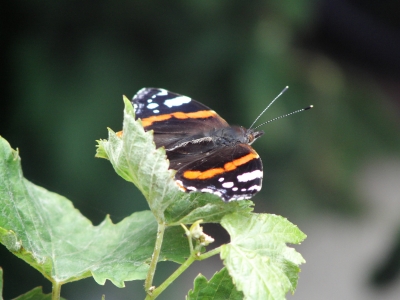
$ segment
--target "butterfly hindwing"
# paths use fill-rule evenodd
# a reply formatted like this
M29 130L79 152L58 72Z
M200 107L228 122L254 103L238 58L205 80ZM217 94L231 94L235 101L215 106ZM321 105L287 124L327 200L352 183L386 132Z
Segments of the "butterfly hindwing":
M177 172L175 177L179 184L183 186L189 191L198 191L212 193L217 195L225 201L248 199L261 190L263 173L261 160L257 153L248 144L238 144L231 147L218 148L212 151L207 155L201 155L191 157L191 162L185 163L182 159L182 166L176 165Z

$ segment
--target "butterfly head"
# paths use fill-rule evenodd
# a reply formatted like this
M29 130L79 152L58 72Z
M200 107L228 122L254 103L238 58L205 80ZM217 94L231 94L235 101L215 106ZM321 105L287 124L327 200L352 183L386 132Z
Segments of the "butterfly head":
M250 145L257 139L263 135L264 133L264 131L256 131L253 129L247 129L246 132L246 136L247 140L246 143Z

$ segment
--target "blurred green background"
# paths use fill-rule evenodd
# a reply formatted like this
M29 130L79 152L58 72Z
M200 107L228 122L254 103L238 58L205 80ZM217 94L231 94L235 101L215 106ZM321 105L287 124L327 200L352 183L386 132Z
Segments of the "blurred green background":
M291 299L398 299L400 294L398 275L400 264L400 121L400 34L400 1L321 0L273 1L223 1L15 1L1 1L0 8L2 95L0 110L0 134L10 142L13 148L19 148L25 176L35 183L69 198L79 210L96 225L109 213L115 223L135 211L147 209L146 203L135 187L117 176L107 161L94 158L96 140L107 137L107 126L117 131L122 127L123 94L132 97L141 87L160 87L192 97L213 108L230 123L248 126L275 96L288 84L291 88L268 111L259 122L314 104L313 110L269 124L263 128L266 134L253 145L264 161L264 188L254 199L256 211L280 214L297 224L309 237L298 249L308 262L302 268L297 293ZM0 265L4 270L4 299L11 299L41 284L48 293L51 286L40 274L0 246ZM126 289L119 289L108 283L101 287L90 278L63 286L62 296L69 299L99 299L103 293L107 299L144 299L143 282L129 282ZM159 299L183 299L197 273L201 272L209 277L222 266L219 261L212 261L191 266L187 275L166 291ZM161 263L156 285L177 267L172 263ZM221 241L226 241L226 236L219 226L207 226L206 231Z

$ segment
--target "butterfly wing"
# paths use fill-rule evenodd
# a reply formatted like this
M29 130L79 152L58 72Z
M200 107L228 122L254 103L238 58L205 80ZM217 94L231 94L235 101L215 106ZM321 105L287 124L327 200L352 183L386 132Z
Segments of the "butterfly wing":
M261 189L263 172L261 159L252 147L245 143L240 142L229 145L216 144L212 132L219 129L229 127L228 123L215 112L208 107L188 97L173 93L163 89L155 88L143 88L132 99L136 114L136 118L141 120L145 130L153 130L155 143L157 147L165 146L171 169L177 170L175 178L179 186L187 192L198 191L216 194L225 201L249 199Z
M217 127L217 128L229 126L225 120L220 117L217 113L205 105L188 97L167 91L168 90L157 88L143 88L133 97L132 102L135 108L136 117L145 120L146 126L163 130L166 124L170 126L174 125L179 126L179 129L182 130L182 120L184 120L186 125L189 122L197 122L196 126L200 123L206 128L210 128ZM160 121L162 124L160 128L157 127ZM187 129L193 129L190 125ZM206 118L207 122L203 122ZM177 120L177 123L172 122Z
M254 149L250 146L246 144L239 144L229 147L219 148L208 153L208 155L191 155L174 160L175 168L177 171L175 178L180 186L184 187L188 191L198 191L212 193L217 195L226 201L249 199L261 190L263 173L262 168L262 161Z
M157 147L165 146L167 150L169 146L186 137L204 133L211 130L229 126L228 123L215 112L208 107L194 100L189 97L170 92L164 89L156 88L143 88L131 99L135 109L137 119L141 119L145 130L154 130L154 139Z

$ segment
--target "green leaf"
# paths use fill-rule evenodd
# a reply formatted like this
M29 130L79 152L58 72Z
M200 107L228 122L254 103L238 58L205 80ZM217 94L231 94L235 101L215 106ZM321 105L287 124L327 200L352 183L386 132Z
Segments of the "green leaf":
M51 293L47 294L43 294L42 288L40 287L36 287L30 291L22 295L21 295L14 299L15 300L51 300L52 298L52 297ZM65 299L61 297L60 299L62 300L66 300Z
M42 287L37 287L24 294L19 296L13 299L16 300L51 300L53 295L49 294L43 294L42 289ZM0 300L4 300L2 295L3 291L3 271L1 267L0 269ZM65 299L61 297L60 300L65 300Z
M232 281L232 279L225 267L224 267L222 270L214 274L214 276L207 282L207 278L200 274L196 278L194 282L194 289L189 291L188 295L187 300L242 300L244 296L242 292L238 291Z
M95 226L77 210L73 206L71 202L64 197L41 188L24 179L20 166L20 159L17 152L11 149L10 145L0 136L0 241L13 253L41 272L48 279L53 282L65 283L91 276L100 284L104 284L105 280L109 278L117 287L123 287L126 280L145 279L155 242L157 230L157 223L150 211L137 212L117 224L113 224L108 216L100 225ZM165 235L166 242L161 253L160 260L170 260L182 263L189 254L186 237L184 237L182 228L167 228Z
M2 297L3 293L3 271L1 267L0 268L0 300L3 300L3 295Z
M294 292L297 285L299 269L299 264L306 262L301 255L292 248L286 246L286 243L297 244L303 241L307 237L297 227L284 218L280 216L269 214L250 214L244 215L235 213L224 217L221 223L224 228L228 231L231 237L231 242L221 247L221 257L238 290L242 291L247 299L269 299L274 300L285 299L285 295L289 290Z
M153 214L160 223L165 223L169 226L178 225L182 223L190 224L202 218L206 222L219 222L224 215L233 212L247 213L251 211L253 203L249 201L237 201L226 203L216 196L208 193L185 193L179 190L174 178L175 171L168 170L169 165L164 148L156 149L153 139L153 133L144 131L140 121L136 121L133 107L129 100L124 96L125 108L124 112L123 135L121 139L110 129L108 140L98 140L97 157L109 159L115 170L122 178L135 184L145 197Z

